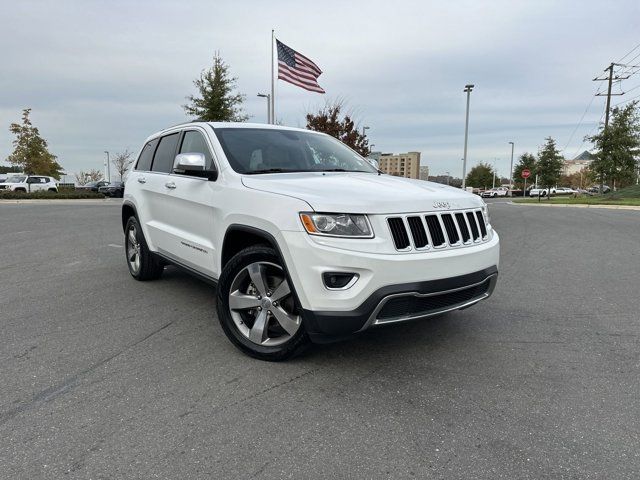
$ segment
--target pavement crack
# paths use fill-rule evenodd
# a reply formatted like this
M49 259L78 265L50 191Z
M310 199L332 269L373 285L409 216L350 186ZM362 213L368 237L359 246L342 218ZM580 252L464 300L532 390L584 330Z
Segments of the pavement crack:
M156 329L142 338L132 343L127 345L114 354L96 363L58 384L45 389L34 395L30 400L22 402L15 407L3 413L0 413L0 427L18 415L24 412L32 409L42 404L50 402L76 388L83 377L118 357L122 354L140 344L169 327L174 322L172 321Z

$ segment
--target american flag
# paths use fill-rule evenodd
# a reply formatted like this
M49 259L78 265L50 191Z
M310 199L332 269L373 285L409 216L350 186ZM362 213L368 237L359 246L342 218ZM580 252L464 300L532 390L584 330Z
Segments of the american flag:
M277 46L278 64L278 78L310 91L321 93L326 93L319 85L317 79L322 72L316 64L306 57L276 39Z

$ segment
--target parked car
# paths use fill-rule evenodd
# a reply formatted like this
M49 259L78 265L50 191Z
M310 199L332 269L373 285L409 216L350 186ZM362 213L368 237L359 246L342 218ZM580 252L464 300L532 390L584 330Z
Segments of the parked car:
M547 188L540 188L534 187L529 190L529 197L547 196ZM555 195L557 190L555 187L551 187L551 195Z
M601 193L600 186L601 185L597 185L590 187L587 191L592 194L597 194ZM609 186L603 184L602 193L607 193L611 190Z
M496 187L498 188L493 188L489 190L487 190L481 193L481 197L487 198L492 198L496 197L507 196L508 192L508 189L504 187Z
M124 194L124 182L113 182L102 186L98 188L98 192L110 197L117 197L122 198Z
M0 183L0 191L30 192L45 191L58 192L57 182L55 178L47 176L35 175L15 175L13 176L9 176L4 182Z
M217 317L225 334L234 345L247 354L264 360L284 360L310 342L329 342L381 325L426 317L464 308L490 297L496 283L499 258L499 238L491 225L486 204L474 194L444 185L383 174L335 138L319 132L263 124L198 122L175 126L149 136L127 180L122 210L126 263L132 277L139 281L159 279L166 264L172 264L217 285Z
M555 190L555 194L558 195L570 195L578 193L575 189L568 187L557 187Z
M84 185L76 186L76 190L89 190L94 192L98 192L100 187L104 186L109 185L109 182L104 180L99 180L101 181L93 181L89 182Z

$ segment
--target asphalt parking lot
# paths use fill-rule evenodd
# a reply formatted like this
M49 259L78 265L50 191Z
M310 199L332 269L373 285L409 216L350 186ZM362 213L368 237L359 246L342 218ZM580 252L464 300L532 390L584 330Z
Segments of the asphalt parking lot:
M118 202L97 205L0 205L1 278L0 283L0 478L506 478L637 478L640 470L640 282L640 212L522 206L501 202L491 204L491 218L503 241L500 279L494 297L472 308L438 318L368 332L353 341L315 348L288 363L265 363L245 357L228 342L217 323L213 288L169 267L160 281L139 284L130 278L124 260Z

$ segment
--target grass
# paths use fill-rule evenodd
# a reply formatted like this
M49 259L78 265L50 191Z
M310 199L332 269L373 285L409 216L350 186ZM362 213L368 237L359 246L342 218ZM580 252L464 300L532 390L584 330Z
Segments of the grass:
M571 197L552 197L550 200L546 199L541 199L540 203L553 204L577 204L600 205L613 205L640 206L640 186L636 185L602 195ZM514 200L517 203L538 203L538 198L529 198Z
M52 199L102 199L106 197L103 194L90 191L63 191L57 192L41 191L28 193L9 191L0 191L0 200L42 199L45 200Z

